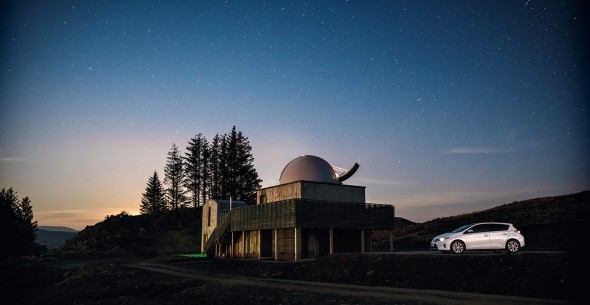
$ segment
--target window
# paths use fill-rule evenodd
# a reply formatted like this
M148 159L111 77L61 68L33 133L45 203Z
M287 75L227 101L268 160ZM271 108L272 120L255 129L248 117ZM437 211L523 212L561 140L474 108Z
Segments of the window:
M208 226L211 226L211 207L208 207L207 223Z
M461 232L465 230L472 225L470 223L469 225L465 225L451 232L453 233L457 233Z
M489 231L504 231L508 230L509 226L510 225L500 224L489 224L490 228Z
M477 225L471 228L472 232L469 233L480 233L490 231L489 225L485 224L479 224L481 225Z

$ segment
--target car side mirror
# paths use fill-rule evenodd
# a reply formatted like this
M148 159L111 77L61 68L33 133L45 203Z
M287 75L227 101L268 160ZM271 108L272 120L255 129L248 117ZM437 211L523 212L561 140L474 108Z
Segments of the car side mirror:
M468 230L464 233L467 234L473 233L473 230L471 229L469 230Z

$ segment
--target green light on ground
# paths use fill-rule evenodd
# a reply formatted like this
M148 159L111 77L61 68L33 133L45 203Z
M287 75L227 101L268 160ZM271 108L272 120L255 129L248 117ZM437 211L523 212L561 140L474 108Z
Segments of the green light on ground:
M202 258L206 258L207 256L206 254L202 253L197 253L195 254L179 254L179 256L187 257Z

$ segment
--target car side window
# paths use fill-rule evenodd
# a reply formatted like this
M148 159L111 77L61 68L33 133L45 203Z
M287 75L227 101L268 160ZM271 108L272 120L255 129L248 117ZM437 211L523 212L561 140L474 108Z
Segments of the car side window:
M510 225L498 224L492 224L490 230L491 231L504 231L508 230L509 226Z
M470 233L479 233L488 231L487 226L488 225L482 224L474 226L468 230L469 234ZM471 232L469 232L469 231L473 231Z

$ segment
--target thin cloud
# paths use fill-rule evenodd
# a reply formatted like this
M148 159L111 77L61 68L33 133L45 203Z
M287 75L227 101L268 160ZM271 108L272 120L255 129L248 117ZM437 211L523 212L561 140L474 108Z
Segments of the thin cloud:
M40 160L38 159L34 159L16 158L0 158L0 162L22 162L29 163L36 162L40 162Z
M447 151L448 154L488 154L505 153L505 151L503 150L491 148L481 147L456 147L458 148L453 148Z
M35 218L38 222L39 225L64 226L78 230L82 230L89 225L93 225L104 220L107 215L116 215L122 212L122 209L90 209L86 210L78 209L72 209L70 210L60 210L38 211L35 212ZM138 215L140 211L132 210L128 210L126 211L132 215Z

